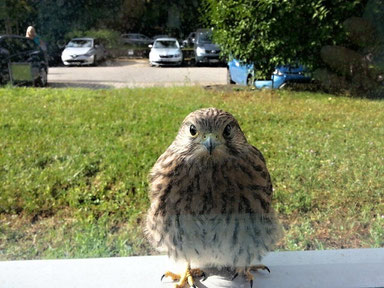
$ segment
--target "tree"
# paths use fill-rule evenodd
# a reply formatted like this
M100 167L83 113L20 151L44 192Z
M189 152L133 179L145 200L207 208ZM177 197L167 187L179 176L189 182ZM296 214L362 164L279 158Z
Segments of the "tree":
M62 41L67 33L76 30L84 31L92 29L96 29L114 27L118 26L119 17L118 17L121 10L122 0L111 0L107 1L101 0L63 0L59 1L55 0L28 0L31 1L35 1L35 5L38 13L36 20L37 31L44 39L52 44L56 43L58 41Z
M200 27L200 12L201 0L181 0L177 1L169 0L86 0L0 0L0 33L25 34L26 28L30 25L35 26L38 34L47 42L53 45L58 41L63 41L64 37L68 32L77 31L85 31L103 29L111 29L121 33L132 32L141 32L151 34L169 34L178 37L187 34Z
M135 29L136 29L142 20L142 18L145 14L145 1L143 0L124 0L121 7L120 25L123 32L131 31Z
M0 0L0 28L2 26L5 28L3 32L1 28L0 29L0 33L13 34L25 34L28 25L27 20L34 14L34 10L27 0Z
M230 55L236 58L254 63L259 76L268 76L276 65L297 61L311 67L320 65L319 51L323 45L334 45L344 41L345 35L342 25L343 20L354 15L361 15L366 0L345 1L341 0L295 0L291 1L271 0L246 0L242 1L232 0L205 0L207 7L207 23L214 28L214 36L225 55Z
M141 26L138 27L138 30L151 34L168 34L171 36L178 37L187 35L196 29L199 28L201 15L199 8L203 0L181 0L177 1L171 0L163 0L151 1L147 0L145 6L145 12L142 17L141 22Z

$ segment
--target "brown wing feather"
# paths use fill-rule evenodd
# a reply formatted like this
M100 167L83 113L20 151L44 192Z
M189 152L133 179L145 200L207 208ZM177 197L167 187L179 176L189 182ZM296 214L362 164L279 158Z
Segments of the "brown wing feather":
M239 189L239 204L240 208L247 207L246 211L250 211L253 213L270 213L271 202L273 190L270 175L266 166L265 160L261 152L253 146L249 145L249 153L245 153L241 158L242 160L239 165L242 175L237 175L236 180L243 189Z

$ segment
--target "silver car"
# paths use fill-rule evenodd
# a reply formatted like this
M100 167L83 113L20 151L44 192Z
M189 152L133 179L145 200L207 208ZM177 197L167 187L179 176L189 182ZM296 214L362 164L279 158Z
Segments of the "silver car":
M148 46L152 49L149 54L149 61L151 66L170 65L176 65L178 66L182 64L183 59L183 55L181 50L182 46L180 46L178 40L174 38L159 38L158 40L157 38L153 44Z
M195 60L196 65L204 64L221 63L220 54L221 50L220 47L212 42L212 30L206 29L199 29L196 33L196 37L194 42Z
M68 43L62 53L61 57L63 64L68 66L71 65L94 65L100 61L105 60L106 52L104 46L100 43L98 39L92 38L74 38Z

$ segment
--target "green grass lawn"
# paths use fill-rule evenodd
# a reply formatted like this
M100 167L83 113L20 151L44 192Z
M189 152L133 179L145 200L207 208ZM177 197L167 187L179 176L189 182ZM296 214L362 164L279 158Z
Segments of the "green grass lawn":
M357 247L384 247L384 102L311 93L282 91L223 91L186 87L111 90L7 88L0 89L0 260L19 259L122 256L154 253L145 240L142 227L148 205L147 188L147 174L157 158L173 140L181 122L188 113L202 107L215 106L231 112L239 121L249 141L264 153L275 187L274 204L287 233L279 245L280 250L323 249Z

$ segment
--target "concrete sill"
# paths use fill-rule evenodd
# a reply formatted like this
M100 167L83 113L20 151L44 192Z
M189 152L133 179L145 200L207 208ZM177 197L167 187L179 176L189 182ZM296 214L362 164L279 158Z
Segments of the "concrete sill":
M160 276L172 266L166 256L143 256L141 257L107 258L87 259L53 260L9 261L0 262L0 288L7 288L49 288L68 288L72 287L91 288L104 287L108 288L149 287L175 287L170 279L165 279L160 283ZM292 288L307 287L384 287L384 248L373 249L350 249L340 250L276 252L268 254L262 262L271 269L271 274L260 270L254 274L255 278L253 287L257 288L270 287L288 287ZM249 284L240 277L230 282L231 275L224 271L219 272L207 269L209 278L203 282L198 282L197 286L202 288L209 287L242 287L249 288Z

